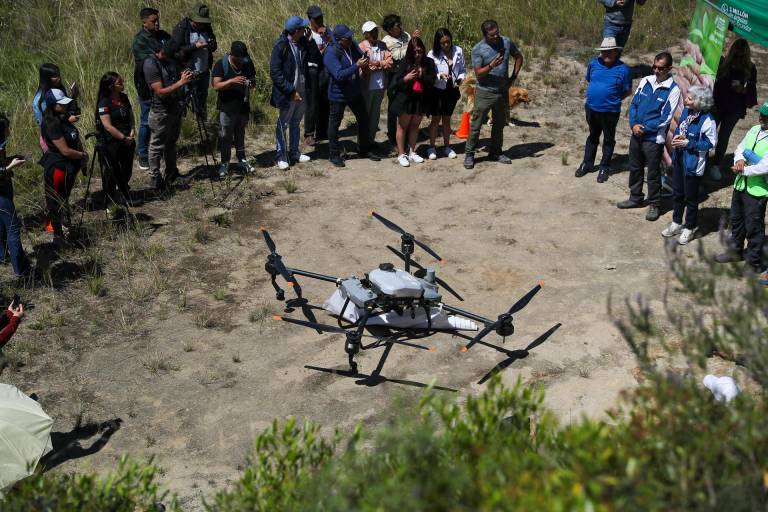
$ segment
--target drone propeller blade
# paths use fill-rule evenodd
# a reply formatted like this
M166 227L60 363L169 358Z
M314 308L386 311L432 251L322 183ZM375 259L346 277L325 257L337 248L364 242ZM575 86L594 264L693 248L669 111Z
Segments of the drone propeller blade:
M499 322L498 320L488 325L464 347L460 350L463 352L466 352L476 343L484 338L488 334L496 328Z
M294 324L311 328L317 330L326 332L335 333L346 334L347 332L345 329L335 326L328 325L315 322L308 321L276 315L277 316L273 316L273 320L281 321Z
M385 246L392 252L405 262L406 258L404 254L396 249L389 245ZM425 270L425 267L424 267L413 259L411 259L410 264L420 270Z
M274 242L268 232L264 226L263 225L260 229L260 230L267 245L270 252L273 256L276 252L276 246Z
M445 281L441 279L436 277L436 282L443 288L450 293L456 298L460 301L464 301L463 297L462 297L448 285Z
M397 232L401 234L408 234L401 227L372 210L369 210L369 215L375 218L387 227L393 231Z
M543 343L556 331L563 325L561 323L557 323L547 331L541 335L529 344L525 349L526 352L531 350L535 348Z
M544 281L540 281L540 283L533 288L510 308L508 312L509 314L513 314L518 312L528 305L530 301L542 288L544 284Z
M437 253L424 243L414 238L414 243L420 247L437 260L441 262L444 260L437 254Z
M387 227L392 230L403 235L409 234L402 228L396 224L373 211L374 210L370 210L368 215L370 215L378 220ZM429 254L439 261L444 261L434 250L432 250L429 246L422 242L418 240L414 237L413 242L427 252Z

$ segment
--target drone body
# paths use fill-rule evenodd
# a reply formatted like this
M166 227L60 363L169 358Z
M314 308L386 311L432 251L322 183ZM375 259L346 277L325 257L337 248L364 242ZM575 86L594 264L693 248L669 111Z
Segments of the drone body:
M401 235L401 252L388 245L387 248L404 261L405 269L396 268L392 263L384 263L361 278L354 276L341 278L285 267L268 232L262 227L262 234L269 250L265 269L270 276L278 300L284 300L285 294L275 280L279 274L293 289L297 298L286 301L287 306L300 306L309 321L277 316L276 319L312 328L319 332L341 333L346 336L345 348L352 373L357 374L357 363L353 360L359 351L387 345L386 355L394 343L420 349L429 349L423 346L403 341L429 336L438 332L448 332L471 340L461 351L466 351L492 331L504 337L511 335L514 331L512 315L524 308L542 287L543 283L538 284L506 311L493 320L443 303L441 287L463 302L462 297L436 275L434 269L423 267L411 259L415 246L419 246L438 260L443 261L431 248L387 219L371 211L370 215ZM338 327L318 323L295 277L302 276L336 284L336 290L322 307L337 317ZM367 334L365 329L374 326L381 326L390 330L386 336ZM459 331L478 330L478 322L485 327L475 336L460 335ZM377 340L366 346L362 342L364 336ZM409 272L411 265L419 269L413 273Z

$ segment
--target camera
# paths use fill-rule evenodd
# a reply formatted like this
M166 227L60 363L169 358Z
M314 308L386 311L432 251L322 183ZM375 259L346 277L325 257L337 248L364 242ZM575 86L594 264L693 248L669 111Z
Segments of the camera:
M244 87L249 88L251 88L254 84L254 80L246 79L243 83Z
M67 113L71 116L80 116L81 114L82 113L77 101L73 100L68 104L67 109Z
M188 68L184 70L192 74L191 79L191 80L195 80L199 78L203 73L204 72L195 69L189 68Z

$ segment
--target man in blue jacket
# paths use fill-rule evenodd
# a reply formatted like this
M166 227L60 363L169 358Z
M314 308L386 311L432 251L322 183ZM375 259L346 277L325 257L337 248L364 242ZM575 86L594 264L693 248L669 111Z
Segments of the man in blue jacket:
M680 98L680 92L671 75L672 57L668 52L662 52L655 57L653 68L654 74L644 77L639 83L629 109L629 122L632 133L629 149L629 180L630 198L616 204L619 209L639 208L644 206L643 184L644 180L644 169L647 165L648 195L647 199L648 209L645 220L656 221L660 215L659 206L661 195L661 178L660 169L666 135L671 120Z
M355 117L358 131L358 149L360 157L366 157L373 161L380 161L381 157L372 152L372 136L368 131L369 122L361 87L360 70L368 65L368 58L363 55L359 47L353 40L353 32L349 27L340 24L335 26L333 33L334 40L325 51L323 58L323 62L329 76L329 85L328 92L330 107L330 113L328 125L329 155L330 162L338 167L344 167L345 163L341 156L338 132L346 106L350 108Z
M300 136L300 122L306 110L306 100L309 83L309 72L307 46L304 34L309 25L309 21L296 16L291 16L286 21L283 32L273 47L270 62L270 74L273 84L270 103L280 109L276 130L276 148L278 167L282 170L287 170L291 163L302 163L310 161L310 157L301 153L299 148ZM289 143L286 144L286 130L289 130Z

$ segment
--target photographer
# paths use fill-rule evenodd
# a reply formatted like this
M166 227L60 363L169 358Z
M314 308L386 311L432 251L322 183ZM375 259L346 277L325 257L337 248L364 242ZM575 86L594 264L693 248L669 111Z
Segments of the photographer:
M237 159L244 172L249 173L255 171L247 159L245 153L245 133L250 111L249 97L251 89L255 88L255 70L244 42L234 41L229 52L213 66L213 87L218 93L217 109L219 110L221 164L219 170L219 178L225 177L228 171L232 145L234 140Z
M193 73L188 70L181 72L173 59L178 51L178 45L174 39L170 39L152 56L145 60L143 70L146 81L152 91L152 102L149 118L151 133L149 148L149 173L156 191L161 192L178 177L176 145L180 132L184 103L182 89L193 78ZM163 157L165 161L165 179L160 172L160 164Z
M148 121L149 112L151 107L152 93L150 88L144 79L143 70L144 61L153 55L164 42L171 38L170 34L160 29L159 10L147 7L141 9L139 15L142 22L142 29L135 35L132 47L134 58L134 82L139 100L140 110L140 125L138 133L138 146L139 168L145 171L149 171L148 156L148 151L150 136Z
M2 349L10 340L15 333L24 315L24 307L22 303L14 300L8 307L4 315L0 315L0 349Z
M98 91L96 121L102 169L102 185L106 200L122 205L137 206L140 202L131 198L129 183L132 174L133 156L135 149L135 124L131 104L124 90L124 79L116 72L109 72L101 77Z
M30 265L22 246L20 234L21 230L21 225L17 215L13 198L13 186L12 181L13 169L25 163L26 158L15 155L8 158L6 151L7 143L10 132L10 122L4 114L0 114L0 241L1 247L0 261L5 262L8 255L15 274L20 277L26 275L30 270Z
M189 15L180 21L173 30L172 36L179 46L179 61L184 69L193 69L199 75L188 85L194 98L195 114L200 119L207 120L207 108L208 86L210 78L210 72L213 62L213 53L217 48L217 42L211 26L211 20L208 6L199 3Z
M54 235L54 243L66 243L70 231L63 224L69 221L68 208L68 199L74 184L78 171L86 165L88 156L83 150L78 129L73 125L81 118L75 100L66 96L61 89L53 89L46 93L45 100L47 107L44 113L40 131L48 149L40 161L44 169L45 196L47 212L47 230L52 231Z

